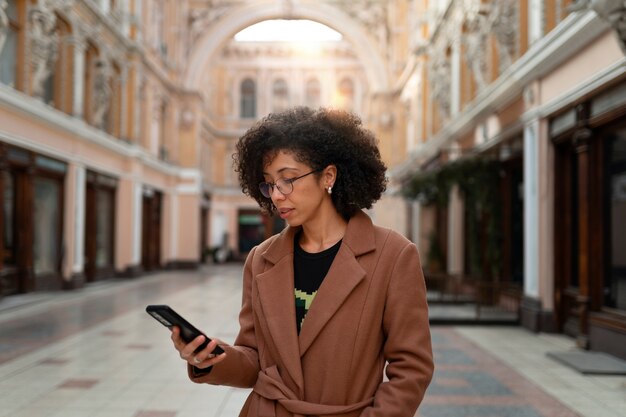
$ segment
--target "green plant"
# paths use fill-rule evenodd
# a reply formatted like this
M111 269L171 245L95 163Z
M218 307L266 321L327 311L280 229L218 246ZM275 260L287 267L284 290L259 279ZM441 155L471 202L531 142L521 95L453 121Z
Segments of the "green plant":
M502 213L502 205L499 198L500 174L500 165L498 161L478 157L457 160L434 170L426 172L418 172L409 178L402 190L404 197L409 199L418 200L425 205L435 204L443 208L447 207L451 188L455 185L458 186L465 203L467 234L465 238L468 244L468 257L470 273L491 280L498 279L501 271L501 253L502 231L501 223Z

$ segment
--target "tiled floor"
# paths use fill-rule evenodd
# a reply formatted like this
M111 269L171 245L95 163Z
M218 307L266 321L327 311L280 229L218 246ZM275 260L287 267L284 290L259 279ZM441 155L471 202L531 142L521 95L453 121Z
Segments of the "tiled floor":
M236 416L249 390L192 384L187 378L184 365L171 346L168 331L145 313L145 304L168 303L209 334L230 342L237 332L237 317L240 300L241 265L223 267L211 267L199 272L167 272L129 281L112 281L91 286L79 291L37 295L0 300L0 417L74 417L159 417ZM626 417L626 378L584 376L546 357L547 351L572 349L574 344L566 336L536 335L515 327L484 326L480 327L433 327L437 372L417 415L424 417Z

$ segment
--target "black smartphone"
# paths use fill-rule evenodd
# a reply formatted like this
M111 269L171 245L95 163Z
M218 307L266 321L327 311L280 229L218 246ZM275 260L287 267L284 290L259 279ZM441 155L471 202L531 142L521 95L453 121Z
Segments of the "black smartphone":
M206 340L198 348L195 352L200 351L206 347L211 340L205 335L176 312L172 308L167 305L148 305L146 308L146 312L170 330L174 326L179 326L181 338L188 343L192 341L199 335L204 335ZM217 345L212 354L220 354L224 352L222 348Z

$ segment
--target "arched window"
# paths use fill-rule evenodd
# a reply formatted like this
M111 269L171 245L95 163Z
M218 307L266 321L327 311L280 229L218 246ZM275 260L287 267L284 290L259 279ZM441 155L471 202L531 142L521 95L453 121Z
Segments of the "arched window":
M256 118L256 86L255 82L251 79L247 78L241 83L240 88L240 118Z
M338 98L339 100L338 107L350 111L354 110L354 84L352 80L348 78L343 78L339 84L338 89Z
M305 97L305 102L306 106L314 109L320 107L321 103L321 89L319 80L315 78L307 80L306 86Z
M272 94L273 98L272 103L272 110L276 112L286 110L289 106L289 96L288 85L284 79L278 79L273 83Z

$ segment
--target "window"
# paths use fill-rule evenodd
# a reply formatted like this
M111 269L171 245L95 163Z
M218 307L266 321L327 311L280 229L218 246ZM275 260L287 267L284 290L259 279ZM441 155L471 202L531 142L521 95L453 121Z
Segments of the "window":
M44 177L36 177L33 182L34 194L34 232L33 255L34 271L36 275L51 274L58 272L60 264L61 220L61 207L62 185L61 181L55 179Z
M608 209L610 213L609 220L610 224L609 228L610 232L608 245L610 249L608 254L609 260L604 290L606 306L626 311L626 127L616 131L611 139L608 154L608 190L609 200Z
M240 118L256 118L256 86L253 80L248 78L244 80L241 84L240 91Z
M18 79L20 71L18 69L20 54L20 50L19 46L22 42L23 13L23 1L13 0L8 0L8 6L5 10L0 9L0 83L7 85L14 88L18 88ZM6 20L8 27L4 30L4 20Z
M289 96L288 85L284 79L278 79L273 83L272 93L273 99L272 104L272 111L279 112L285 110L289 107Z
M5 171L2 172L3 180L3 210L4 220L3 224L4 228L3 245L3 265L15 265L15 231L14 227L15 223L15 179L13 173Z
M339 84L338 89L338 107L346 110L351 111L354 109L354 85L352 80L348 78L344 78Z
M306 106L314 109L320 107L321 103L321 91L320 82L315 78L308 80L306 84L305 98L305 102Z

